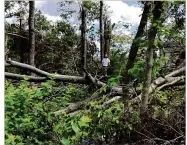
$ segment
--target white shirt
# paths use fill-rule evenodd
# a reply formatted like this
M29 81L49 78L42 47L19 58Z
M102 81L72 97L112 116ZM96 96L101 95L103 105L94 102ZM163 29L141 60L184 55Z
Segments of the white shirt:
M111 61L107 58L103 58L102 62L103 66L108 66L108 65L110 62Z

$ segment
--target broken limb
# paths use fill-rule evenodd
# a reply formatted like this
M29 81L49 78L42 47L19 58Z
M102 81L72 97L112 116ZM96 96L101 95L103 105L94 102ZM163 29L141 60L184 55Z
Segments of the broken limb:
M66 114L73 114L71 113L75 114L72 112L80 112L77 110L80 110L90 102L95 100L101 97L100 96L100 95L103 89L103 87L101 88L95 92L92 96L82 101L75 103L73 103L67 107L61 110L54 112L55 115Z
M178 70L174 71L162 78L163 77L160 77L153 81L153 83L152 83L150 88L151 88L150 92L149 92L150 94L153 93L156 88L161 85L164 85L164 83L174 85L174 84L178 85L178 82L183 81L181 80L185 80L184 79L183 75L182 77L173 77L178 75L185 71L185 67L183 68L182 68ZM74 103L73 106L70 106L61 110L54 112L54 114L58 115L63 113L66 112L66 114L71 113L72 115L72 111L76 111L80 110L81 109L86 105L90 102L88 101L92 101L93 100L89 98L84 101L78 102L79 103ZM122 99L124 97L120 96L116 96L103 103L102 107L106 107L108 106L116 101L118 101ZM135 98L134 98L130 100L133 104L133 102L137 102L138 100L138 103L141 99L141 94ZM161 86L160 90L161 90L166 87L167 87L167 85L163 86L165 87ZM99 96L96 97L99 98ZM71 111L69 111L70 109ZM174 81L176 82L173 82Z
M24 80L26 76L29 80L27 81L36 82L42 82L47 80L47 78L45 77L38 77L23 75L17 74L6 72L5 73L5 77L9 79L20 80Z
M178 80L177 79L175 79L179 77L174 77L177 76L185 72L185 67L183 67L181 68L176 70L167 75L163 78L164 77L160 77L154 80L152 84L150 85L149 90L149 94L152 94L155 90L155 89L161 85L163 85L165 83L170 83L174 80ZM141 95L143 94L141 94L137 97L141 100ZM180 78L182 80L185 78L181 77ZM173 82L175 83L179 82L177 81L178 82ZM162 89L161 87L160 91Z
M97 86L102 87L106 85L105 83L101 82L95 78L92 77L90 73L88 73L88 72L84 67L83 69L87 77L91 82Z
M170 86L174 86L172 85L179 83L177 82L181 82L185 83L185 76L180 76L182 77L176 77L171 79L173 80L169 80L171 81L159 87L158 90L162 90L162 89Z
M15 67L29 70L38 74L42 76L43 77L36 77L23 75L6 72L5 73L5 77L11 79L20 80L24 80L26 76L28 78L30 79L27 81L41 82L45 81L53 77L55 81L59 81L73 83L86 84L90 84L90 82L101 87L100 89L106 85L106 84L102 82L97 80L94 78L87 72L87 77L83 78L85 77L72 76L56 74L54 75L50 73L46 72L35 67L31 66L27 64L21 63L15 61L7 60L9 61L5 62L5 66L9 67L11 66ZM185 71L185 67L183 67L179 69L172 72L164 77L160 77L154 80L149 90L149 94L153 93L154 91L157 87L161 86L160 88L160 90L168 86L173 85L171 86L177 85L183 81L184 83L184 77L180 77L179 75L183 74ZM81 102L75 103L64 109L67 109L69 113L81 109L89 102L95 99L96 98L100 98L100 96L97 92L97 97L94 97L95 95ZM116 101L117 100L119 100L123 97L117 97L115 95L119 96L120 95L121 96L122 92L122 87L118 87L111 87L110 90L111 93L109 94L116 94L114 95L107 95L110 96L115 96L103 104L104 106L112 103ZM141 98L141 91L139 91L138 94L140 94L138 97L132 99L131 101L136 100L136 102L139 96ZM134 93L134 91L129 92L133 95ZM59 112L63 112L61 109ZM128 89L131 90L131 88ZM165 85L163 86L160 85Z
M24 69L26 69L30 71L35 73L40 76L44 76L42 78L38 77L34 77L34 78L29 76L27 77L31 80L28 81L32 81L32 80L37 82L37 81L41 82L42 81L46 81L48 79L52 78L57 81L67 82L72 83L89 84L91 82L99 87L102 87L106 85L106 84L94 78L87 72L87 77L69 76L68 75L52 74L45 71L39 69L33 66L26 64L10 60L7 60L5 63L5 67L14 67ZM8 78L19 80L22 80L27 76L23 75L15 74L11 73L5 73L5 77ZM112 86L111 91L116 92L122 93L122 88L120 87L113 87Z

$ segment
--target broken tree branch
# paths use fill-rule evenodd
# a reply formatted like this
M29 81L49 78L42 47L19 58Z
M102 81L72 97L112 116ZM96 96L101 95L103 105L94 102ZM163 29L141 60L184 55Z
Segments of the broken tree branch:
M174 77L184 72L185 71L185 67L182 68L181 68L173 72L172 72L164 77L165 78L161 77L157 78L151 85L152 90L148 90L151 91L148 93L153 93L155 89L159 86L165 84L163 83L171 84L172 81L173 83L172 85L177 84L179 81L184 80L184 76L180 77ZM71 112L78 111L80 109L81 109L91 101L94 100L89 98L85 100L77 103L73 103L75 104L69 106L69 107L63 109L55 112L53 113L57 115L62 114L66 112L66 114L73 113ZM103 103L102 107L106 107L108 106L116 101L118 101L122 99L124 97L120 96L116 96ZM135 98L134 97L131 101L133 104L133 102L137 102L139 98L140 100L141 98L141 94ZM163 86L161 86L160 90L164 88L164 87L168 87L167 86L166 84L163 88ZM96 97L99 98L99 97L100 96ZM175 82L173 82L174 80Z
M79 112L78 110L82 109L82 108L88 104L88 103L97 99L98 99L100 94L102 94L99 92L102 92L103 88L103 87L101 88L95 92L92 96L82 101L75 103L72 104L65 108L58 111L54 112L55 115L66 114L71 114L73 113L74 115L74 112Z
M43 82L50 79L50 76L44 77L35 77L24 75L17 74L6 72L5 73L5 77L10 79L19 80L24 80L26 76L29 80L27 81L39 82ZM85 84L89 84L89 81L87 80L83 77L72 76L62 75L58 75L57 78L55 74L54 76L53 76L54 80L59 81L73 83ZM52 74L50 74L51 75L52 77Z
M40 76L47 77L45 78L39 78L35 77L35 78L29 76L27 77L31 79L28 81L37 81L41 82L42 81L46 81L48 79L53 78L55 80L65 82L73 83L88 84L89 84L91 80L91 82L99 87L102 87L106 85L106 84L94 78L87 72L87 75L88 77L69 76L68 75L52 74L47 72L39 69L33 66L26 64L10 60L8 60L5 62L5 66L8 67L12 66L23 69L26 69L39 75ZM10 74L5 73L5 77L8 78L19 80L24 79L25 76L23 75L15 74L13 75L12 73ZM122 88L120 87L112 87L110 91L117 92L121 93L122 92Z
M5 73L5 77L10 79L19 80L24 80L25 76L26 77L30 80L27 81L36 82L40 82L45 81L48 79L45 77L36 77L23 75L17 74L6 72Z
M184 82L185 76L181 76L181 77L175 77L175 78L172 78L172 80L169 82L159 87L158 90L164 89L162 89L169 86L171 86L178 83L177 82L181 81ZM172 81L173 80L173 81Z
M122 96L116 96L111 99L105 102L104 102L102 106L105 107L113 103L114 102L119 100L123 98Z
M26 69L31 71L39 75L39 76L43 76L42 78L40 77L34 77L35 81L38 78L40 78L37 80L43 81L45 81L51 77L54 77L55 81L56 80L67 82L75 83L86 84L90 83L90 79L91 80L96 84L102 87L103 86L106 84L94 78L86 71L87 72L87 76L89 76L89 79L87 78L75 76L62 75L58 74L52 74L39 69L33 66L27 64L21 63L15 61L9 60L8 59L5 63L5 66L8 67L12 66L15 67L23 69ZM167 75L163 78L164 77L160 77L154 80L152 84L152 87L153 89L158 86L161 85L166 82L169 77L172 77L180 75L185 72L185 67L183 67L181 68L176 70ZM9 72L5 73L5 77L10 77L13 79L18 79L16 78L23 79L25 75L21 75L17 74L18 77L17 78L15 77L16 75L11 75L14 73L7 73ZM116 92L121 93L122 91L122 87L112 87L111 90L112 92ZM29 79L29 76L28 77ZM96 82L98 83L95 83Z
M5 34L18 37L29 40L29 38L28 38L16 33L13 33L5 32Z
M102 90L102 89L106 84L102 82L97 80L94 78L85 70L87 77L69 76L68 75L52 74L39 69L33 66L31 66L27 64L17 62L15 61L9 60L5 62L5 66L8 67L12 66L15 67L29 70L40 75L40 77L36 77L24 75L17 74L6 72L5 73L5 77L11 79L20 80L24 80L25 76L29 79L28 81L38 82L42 82L47 80L51 78L50 77L54 78L54 80L58 81L74 83L85 84L89 84L90 82L94 84L99 86L101 88L98 90ZM182 74L185 72L185 67L183 67L179 69L172 72L164 77L160 77L154 80L150 88L149 93L152 93L157 87L162 86L158 89L162 89L169 86L177 85L177 84L185 81L183 76L178 76ZM89 102L97 98L97 99L101 96L97 93L83 101L76 103L73 104L66 108L62 110L56 111L56 114L60 114L65 111L66 113L70 113L81 109ZM122 97L120 96L115 96L108 101L104 103L103 102L103 106L107 106L116 101L122 99ZM112 95L114 93L122 95L122 87L112 87L110 90ZM136 100L136 102L138 97L137 97L131 100L131 101ZM133 91L133 92L131 91L132 94L136 92ZM141 94L138 96L141 97ZM131 90L130 87L129 90Z
M163 78L164 77L160 77L153 81L154 82L150 85L149 90L149 94L153 93L155 89L161 85L162 85L167 82L170 83L175 79L171 77L174 77L180 75L180 74L185 72L185 67L183 67L179 69L174 71L167 75ZM143 94L141 94L137 97L141 100L141 95ZM182 77L181 79L183 79Z
M92 77L90 73L88 73L88 72L84 67L83 69L84 71L89 80L94 84L100 87L102 87L106 85L105 83L99 81L95 78Z
M5 65L6 66L12 66L25 69L29 70L39 75L40 76L46 76L42 78L40 77L41 78L37 77L33 77L35 78L28 76L31 82L32 80L35 81L45 81L51 77L55 79L53 80L57 80L65 82L75 83L88 84L89 82L88 80L83 77L71 76L56 74L51 74L42 70L39 69L33 66L27 64L21 63L14 61L8 60ZM13 79L19 79L17 80L24 79L25 75L14 74L14 75L11 73L5 73L5 77Z

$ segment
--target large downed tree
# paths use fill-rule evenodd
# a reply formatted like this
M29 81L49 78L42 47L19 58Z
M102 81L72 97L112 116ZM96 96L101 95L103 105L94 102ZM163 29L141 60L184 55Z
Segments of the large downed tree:
M48 21L41 20L42 24L36 24L36 38L35 42L36 48L35 63L33 66L29 61L29 50L24 43L20 43L24 48L27 60L22 62L17 53L21 46L14 48L12 42L15 38L29 41L31 34L25 30L23 34L16 31L18 28L12 30L12 26L8 26L6 34L11 40L7 41L8 49L10 49L10 55L5 58L5 75L6 81L5 85L6 105L6 127L7 132L6 139L6 143L9 144L21 141L31 143L40 142L48 144L53 142L56 144L63 144L66 140L74 144L124 144L124 142L128 144L180 144L184 143L185 133L184 135L185 103L184 93L185 91L185 56L179 57L176 66L171 64L167 59L174 61L173 55L166 55L161 53L155 57L153 53L165 47L164 43L168 40L173 43L177 43L170 40L167 33L178 39L177 33L182 37L177 31L174 34L166 29L169 24L165 18L165 13L168 12L168 2L140 2L145 5L138 30L129 53L129 60L126 60L128 52L124 52L120 49L115 51L116 47L121 48L123 43L129 43L125 36L120 37L111 35L113 26L110 21L103 19L102 13L109 12L104 10L102 0L99 8L99 2L94 5L90 2L86 2L85 6L81 6L82 25L81 34L75 34L77 27L73 28L70 23L57 22L57 26L46 23ZM100 27L101 55L101 61L104 53L110 53L110 38L113 45L110 56L111 62L110 76L106 77L101 76L101 67L96 63L100 63L99 57L94 55L98 50L94 43L95 32L92 38L92 27L87 30L86 25L90 26L93 17L92 14L97 16L93 20L100 18ZM155 15L158 15L163 12L162 17L155 21ZM164 3L162 12L158 10L162 3ZM43 18L36 13L35 20ZM28 129L39 133L31 135ZM18 128L20 123L25 128ZM157 25L159 25L158 30L153 29ZM105 29L102 28L102 23L105 23ZM177 49L168 47L174 51ZM85 7L87 11L87 16L85 13ZM13 136L16 140L9 138ZM24 138L29 135L31 138ZM34 124L34 129L30 124ZM44 34L43 31L49 32ZM153 7L157 3L157 7ZM124 27L128 27L125 23ZM149 28L149 32L145 33ZM147 57L145 55L147 49ZM89 37L86 37L87 32ZM13 127L11 122L14 122ZM147 23L147 29L145 29Z
M156 89L161 90L171 86L180 85L185 83L185 78L184 73L186 68L181 66L181 67L174 71L163 77L159 77L152 82L150 77L151 71L145 73L148 77L149 83L144 85L144 89L138 88L135 90L131 82L129 73L128 72L129 69L132 68L135 61L139 46L138 40L143 36L144 31L148 18L148 14L151 8L151 2L145 2L144 9L138 30L130 50L129 57L126 67L126 71L123 76L123 81L122 86L111 86L101 81L95 77L95 78L87 71L86 66L86 58L85 53L86 55L85 38L85 31L86 27L85 12L83 8L82 15L82 20L83 24L82 31L82 42L83 46L82 51L83 60L82 68L85 75L84 77L65 75L57 74L53 74L42 70L37 68L31 64L30 65L10 60L6 60L5 65L7 67L14 67L26 70L36 74L36 76L31 76L6 72L5 73L5 77L9 79L20 80L27 79L32 82L43 82L47 80L53 79L54 81L58 81L72 83L85 84L95 86L98 90L93 94L89 96L84 100L80 102L74 103L67 107L61 110L54 112L56 114L69 113L73 113L82 109L90 102L94 100L99 99L104 95L108 97L107 101L103 103L103 107L109 106L112 103L123 98L125 102L125 96L129 96L128 101L132 101L132 102L141 100L143 95L143 98L145 98L145 92L146 92L146 96L151 95ZM111 21L105 21L105 47L105 53L109 53L109 49L111 34ZM157 32L150 31L149 35L151 42L148 46L148 55L152 55L153 51L152 44L157 33ZM150 60L147 61L151 66Z
M74 112L78 110L80 110L90 102L96 99L100 99L102 96L102 88L108 85L104 83L91 76L85 69L86 77L71 76L58 74L52 74L45 71L39 69L33 66L26 64L25 64L10 60L5 61L5 67L15 67L28 70L38 75L39 76L30 76L17 74L6 72L5 73L5 77L9 79L20 80L24 80L26 76L28 79L28 81L35 82L43 82L52 78L56 81L84 84L93 85L98 86L99 90L85 100L75 103L72 104L68 107L61 110L55 112L56 115L60 114L67 113L66 114ZM153 93L157 88L160 90L170 86L179 85L184 85L185 83L185 77L184 73L185 71L185 67L176 70L170 73L164 77L160 77L154 80L150 86L149 90L149 94ZM114 102L123 98L122 87L120 86L117 86L109 88L110 94L111 95L107 95L111 98L108 101L103 103L103 107L107 106ZM133 91L132 88L128 88L130 93L135 97L130 101L139 101L140 98L141 100L141 87L140 89L139 87L137 92ZM110 97L113 96L112 98Z

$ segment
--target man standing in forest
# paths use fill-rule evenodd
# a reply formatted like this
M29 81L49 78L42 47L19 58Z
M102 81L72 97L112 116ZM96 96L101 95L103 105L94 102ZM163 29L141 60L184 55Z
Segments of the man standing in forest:
M110 61L107 55L108 54L105 54L103 60L102 59L102 63L104 70L104 76L107 76L107 70L109 65L110 67Z

